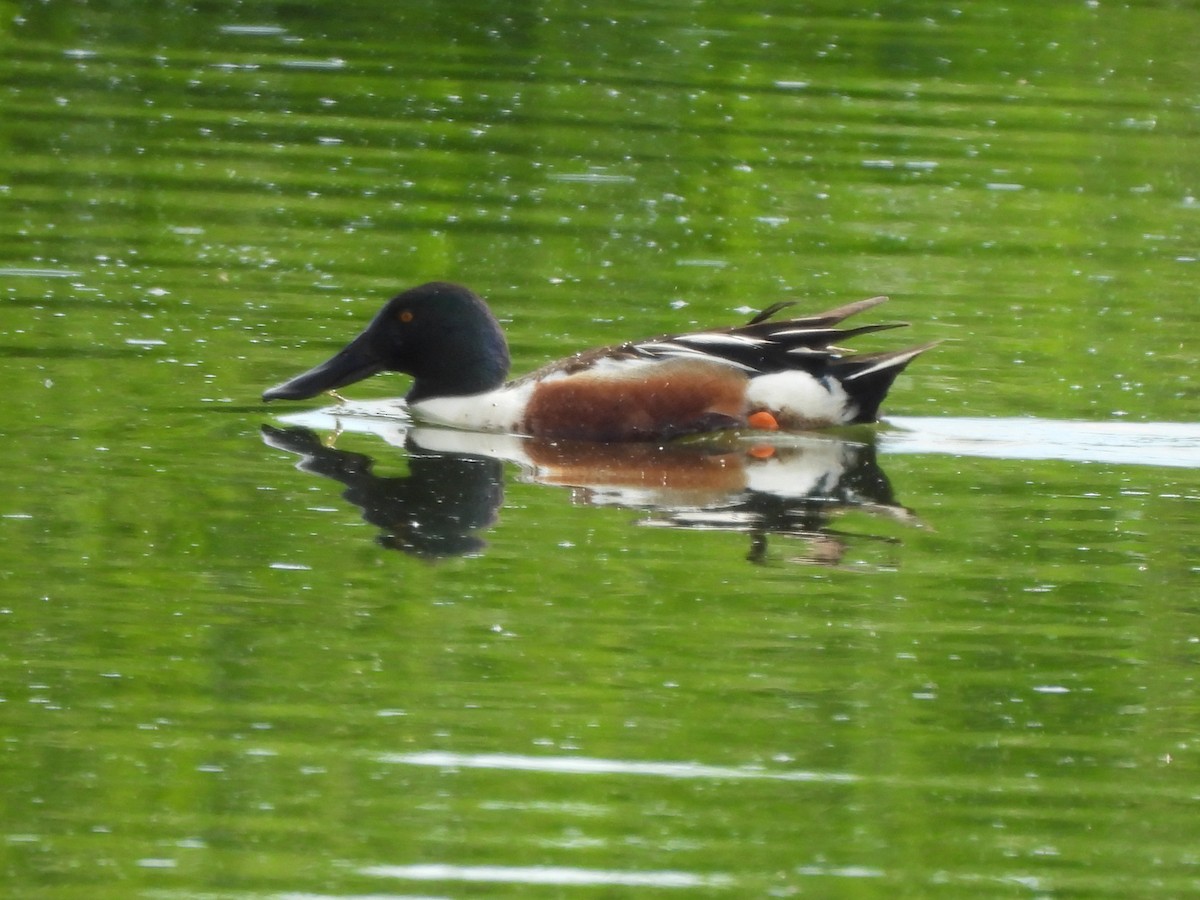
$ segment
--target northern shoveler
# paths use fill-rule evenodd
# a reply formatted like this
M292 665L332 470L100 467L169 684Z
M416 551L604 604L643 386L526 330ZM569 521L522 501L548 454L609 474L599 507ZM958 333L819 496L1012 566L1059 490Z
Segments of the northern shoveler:
M793 302L775 303L744 325L662 337L583 351L506 383L510 358L503 330L483 300L465 286L434 281L406 291L389 300L364 331L331 359L263 393L263 400L311 398L388 370L409 374L415 379L405 399L412 414L423 421L479 431L501 431L548 438L599 441L661 440L685 434L732 428L800 430L876 421L881 402L897 376L910 361L937 342L881 353L849 354L835 345L843 339L905 325L896 322L838 329L841 320L886 301L883 296L859 301L813 316L776 321L770 319Z

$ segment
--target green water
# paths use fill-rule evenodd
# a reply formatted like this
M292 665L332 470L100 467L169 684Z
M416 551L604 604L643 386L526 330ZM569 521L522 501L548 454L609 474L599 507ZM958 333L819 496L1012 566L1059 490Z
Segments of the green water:
M1200 13L1189 4L709 4L669 1L632 4L311 4L293 7L0 3L0 359L7 386L0 412L0 884L11 897L1182 897L1200 890L1200 560L1197 361L1200 157ZM791 463L772 490L694 489L695 457L517 458L498 445L448 454L445 435L411 435L396 421L322 419L314 403L260 406L259 393L340 348L392 292L431 278L455 278L483 292L506 326L517 373L582 347L735 321L784 298L814 309L885 292L909 332L859 338L864 349L943 339L898 381L886 407L897 423L756 455L743 444L708 448L749 484ZM347 391L356 402L403 394L404 378L387 375ZM814 495L795 487L819 472L833 473Z

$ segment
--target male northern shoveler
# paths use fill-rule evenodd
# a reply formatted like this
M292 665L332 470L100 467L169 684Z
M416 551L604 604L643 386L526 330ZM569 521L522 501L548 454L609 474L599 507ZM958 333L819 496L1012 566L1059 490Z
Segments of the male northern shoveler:
M348 385L384 370L404 372L415 379L406 397L411 412L422 421L474 430L512 432L547 438L604 441L658 440L686 434L730 428L803 429L876 421L880 404L896 377L911 360L937 342L882 353L848 354L834 344L857 335L902 326L900 322L837 329L843 319L884 302L883 296L856 302L814 316L769 322L789 302L779 303L761 312L744 325L664 337L583 351L506 384L510 358L503 331L482 299L463 286L435 281L406 291L389 300L364 331L328 361L264 393L263 400L307 398Z

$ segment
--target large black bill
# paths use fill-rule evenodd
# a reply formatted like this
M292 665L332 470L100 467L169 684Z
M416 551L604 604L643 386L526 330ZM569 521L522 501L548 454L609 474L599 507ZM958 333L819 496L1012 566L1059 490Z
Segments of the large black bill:
M268 401L279 399L297 400L304 399L360 381L382 370L383 364L362 334L332 358L308 371L264 392L261 399Z

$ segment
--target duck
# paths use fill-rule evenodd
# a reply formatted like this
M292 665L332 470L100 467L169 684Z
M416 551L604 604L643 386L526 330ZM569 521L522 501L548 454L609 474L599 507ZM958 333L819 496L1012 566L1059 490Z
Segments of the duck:
M852 354L837 345L856 336L906 326L901 322L840 327L843 320L886 302L886 296L861 300L813 315L780 319L774 317L796 301L776 302L741 325L669 335L584 350L509 381L510 355L503 329L483 298L463 285L436 280L404 291L389 299L366 327L332 358L264 392L263 401L309 399L327 391L341 401L337 390L387 370L407 374L414 379L404 399L409 413L419 421L448 428L516 434L545 439L602 442L657 441L722 430L805 431L877 421L882 402L896 378L913 359L936 345L936 341L891 351Z

